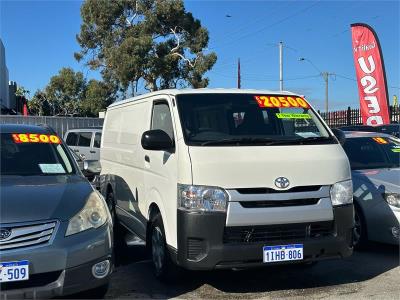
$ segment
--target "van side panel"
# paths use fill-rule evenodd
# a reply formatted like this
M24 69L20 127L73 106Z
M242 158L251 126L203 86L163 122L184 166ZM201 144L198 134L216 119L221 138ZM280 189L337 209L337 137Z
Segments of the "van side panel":
M105 181L109 182L113 186L117 209L117 214L120 222L143 238L145 237L146 225L146 202L144 198L143 170L144 166L144 154L140 142L142 133L147 129L151 112L151 104L148 100L143 102L134 102L129 105L121 107L116 107L107 111L103 134L101 155L102 175L106 177Z

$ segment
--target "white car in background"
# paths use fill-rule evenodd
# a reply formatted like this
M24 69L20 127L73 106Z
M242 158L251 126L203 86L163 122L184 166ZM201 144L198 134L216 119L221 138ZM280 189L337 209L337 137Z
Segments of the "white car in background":
M72 129L67 131L64 137L66 144L79 156L84 160L97 161L100 159L100 147L102 132L102 127L92 127L90 128Z

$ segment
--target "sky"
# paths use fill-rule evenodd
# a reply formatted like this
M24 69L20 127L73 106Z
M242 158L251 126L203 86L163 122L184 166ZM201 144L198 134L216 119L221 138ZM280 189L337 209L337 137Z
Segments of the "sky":
M386 70L390 101L394 95L400 95L400 51L399 47L400 27L400 1L327 1L321 0L299 1L190 1L185 1L185 7L209 30L210 40L207 51L213 51L218 55L218 60L213 69L207 73L212 88L235 88L237 84L237 59L241 61L242 88L270 89L279 90L279 59L278 42L283 41L283 63L284 89L302 94L318 109L323 109L325 96L325 83L320 75L320 71L334 73L329 79L329 107L333 110L359 106L358 93L351 43L350 23L367 23L375 29L381 44ZM81 21L80 14L81 1L38 1L0 0L0 34L6 50L6 63L9 70L9 78L30 91L32 96L36 90L44 88L49 81L50 77L57 74L62 67L70 67L77 71L81 71L87 79L100 78L98 72L92 71L74 59L73 53L80 50L75 37L79 33ZM306 58L302 62L298 58Z

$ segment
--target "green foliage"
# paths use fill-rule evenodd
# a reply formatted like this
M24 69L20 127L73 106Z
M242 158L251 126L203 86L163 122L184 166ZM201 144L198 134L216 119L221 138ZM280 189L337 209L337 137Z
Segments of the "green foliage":
M47 99L47 97L46 93L40 90L37 90L32 98L28 101L27 102L28 110L30 115L48 116L52 115L52 113L50 105Z
M105 110L106 107L112 103L112 94L106 84L102 82L95 80L90 80L86 87L85 96L81 104L81 113L86 116L97 117L100 111Z
M50 81L45 90L46 95L55 115L71 115L75 114L79 112L79 107L84 96L86 84L86 82L81 72L75 72L70 68L62 68L57 75L51 77Z
M182 0L121 0L117 1L99 0L86 0L81 7L82 25L77 39L82 49L79 53L75 53L75 58L79 61L85 58L88 66L95 70L100 70L105 81L111 86L125 92L140 81L144 82L146 89L151 90L181 86L204 87L208 85L208 78L204 78L204 73L211 69L217 58L215 53L205 54L204 50L208 44L209 38L207 29L201 26L200 21L194 18L191 13L186 11Z
M31 92L23 87L24 86L19 86L16 91L15 94L17 96L23 97L27 98L30 93Z
M99 111L105 110L108 105L112 103L113 96L112 88L103 82L92 79L88 83L81 72L75 72L70 68L62 68L57 75L51 77L49 84L42 90L38 90L28 102L28 107L30 115L45 115L86 116L97 117Z

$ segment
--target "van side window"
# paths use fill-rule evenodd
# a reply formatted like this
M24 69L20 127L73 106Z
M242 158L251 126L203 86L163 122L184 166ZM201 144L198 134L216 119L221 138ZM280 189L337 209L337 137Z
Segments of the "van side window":
M101 134L100 132L96 132L95 134L93 146L95 148L100 148L101 140Z
M66 144L69 146L76 146L78 138L78 134L75 132L71 132L67 134Z
M170 110L168 104L164 102L159 102L161 103L155 103L153 107L152 121L151 125L151 129L160 129L164 131L169 135L172 140L174 140L174 137L173 128Z
M83 147L90 147L91 140L92 136L92 133L90 132L81 132L79 135L78 146Z

